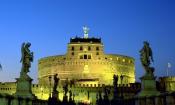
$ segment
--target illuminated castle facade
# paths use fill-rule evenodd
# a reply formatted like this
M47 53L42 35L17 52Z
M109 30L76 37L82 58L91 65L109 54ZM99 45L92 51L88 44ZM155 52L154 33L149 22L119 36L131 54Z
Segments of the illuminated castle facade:
M101 92L103 96L105 92L104 90L105 88L110 90L108 95L110 100L112 100L114 95L113 74L118 75L118 83L117 88L118 92L117 95L126 97L124 98L129 98L133 97L140 91L141 87L140 83L135 82L135 71L134 58L122 55L114 54L104 54L104 46L100 38L89 38L87 29L85 26L84 31L84 37L82 38L79 37L71 38L68 44L67 49L67 53L64 55L59 55L47 57L39 59L38 64L38 78L39 84L32 84L32 92L38 99L47 100L52 94L54 82L53 75L57 74L60 80L57 89L58 93L59 92L58 96L59 100L63 100L64 93L63 86L64 88L64 83L68 83L68 90L72 92L73 98L76 102L91 103L95 105L97 97ZM162 77L159 81L159 90L163 92L170 92L175 91L175 84L174 86L175 77ZM0 96L6 97L9 95L14 95L16 91L17 87L17 82L9 82L1 83L0 81ZM67 95L70 99L70 93L67 93Z
M59 55L47 57L39 59L38 66L38 74L39 84L42 85L49 85L49 76L53 77L54 74L58 74L58 76L60 79L60 84L63 84L66 79L71 80L75 80L75 81L77 85L86 86L97 87L97 85L101 84L108 85L112 85L113 81L113 75L115 74L119 76L119 84L125 84L134 83L135 81L135 71L134 58L126 56L115 54L105 54L104 51L104 46L100 38L89 38L88 35L88 31L86 27L85 26L84 33L84 37L82 38L79 37L71 38L69 43L68 44L67 49L67 53L64 55ZM120 78L121 74L123 76L123 80L122 82Z
M57 90L59 91L59 98L61 101L64 93L63 88L64 83L68 80L70 85L70 81L74 81L72 88L69 84L69 88L75 96L74 98L77 102L84 101L89 101L95 104L96 100L96 96L99 91L104 92L104 86L107 86L111 91L108 97L112 98L113 94L113 76L114 74L118 75L118 88L120 89L121 86L124 86L125 96L132 97L137 90L141 89L139 85L135 84L135 71L134 58L122 55L114 54L104 54L104 46L100 38L89 38L88 36L87 27L84 31L84 37L82 38L79 37L71 38L68 44L67 49L67 53L64 55L59 55L47 57L39 59L38 64L38 78L39 84L32 84L32 93L39 99L47 100L51 94L54 82L53 76L57 73L60 80ZM0 81L0 94L8 94L13 95L16 91L16 82L11 82L1 83ZM121 76L123 77L121 80Z

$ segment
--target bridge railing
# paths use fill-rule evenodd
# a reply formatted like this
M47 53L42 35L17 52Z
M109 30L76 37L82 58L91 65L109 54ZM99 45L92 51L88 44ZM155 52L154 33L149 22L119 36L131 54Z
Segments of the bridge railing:
M28 98L18 97L6 94L0 94L0 105L48 105L48 102L46 100L32 99Z
M139 97L136 97L125 99L124 98L123 105L175 105L175 92L171 93L166 93L156 96Z

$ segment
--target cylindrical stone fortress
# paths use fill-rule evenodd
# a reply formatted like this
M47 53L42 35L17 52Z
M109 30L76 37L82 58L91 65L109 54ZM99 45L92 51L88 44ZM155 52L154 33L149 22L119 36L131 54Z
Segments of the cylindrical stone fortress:
M59 77L61 82L59 83L63 84L66 79L70 80L74 80L77 83L81 83L78 85L83 85L96 87L99 84L112 85L113 81L113 75L115 74L119 76L118 83L121 84L125 84L134 83L135 81L135 71L134 58L127 56L120 55L116 54L105 54L103 48L104 46L100 38L91 38L85 37L83 38L77 37L70 39L70 43L68 43L67 53L64 55L59 55L47 57L39 59L38 66L38 76L39 84L44 85L49 85L49 76L53 76L54 74L58 74ZM123 75L123 81L121 81L120 76ZM52 81L53 83L53 78Z

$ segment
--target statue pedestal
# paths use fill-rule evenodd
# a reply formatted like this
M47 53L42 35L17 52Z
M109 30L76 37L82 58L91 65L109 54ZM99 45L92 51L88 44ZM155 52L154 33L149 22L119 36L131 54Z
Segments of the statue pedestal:
M63 102L68 102L68 96L63 96Z
M53 91L52 93L52 97L58 99L58 91Z
M21 75L20 78L16 78L17 82L16 94L15 92L14 96L26 98L37 98L33 95L35 94L32 94L32 90L31 87L32 83L32 79L26 74L27 75Z
M138 95L139 96L153 96L161 94L159 93L161 92L157 91L156 86L156 79L155 81L156 77L153 75L147 74L140 78L141 80L142 87L141 85L142 88L141 91Z
M48 105L59 105L58 95L58 91L53 91L52 93L52 97L49 97L48 101Z

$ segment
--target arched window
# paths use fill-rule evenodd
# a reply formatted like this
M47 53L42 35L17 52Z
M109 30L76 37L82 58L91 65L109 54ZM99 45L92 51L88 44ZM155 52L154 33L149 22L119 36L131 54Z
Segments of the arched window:
M74 51L74 46L73 47L72 45L71 50Z
M74 52L70 53L73 55L71 56L74 56Z
M96 47L96 50L99 51L99 47Z
M88 45L88 51L92 50L91 49L90 45L89 47Z

